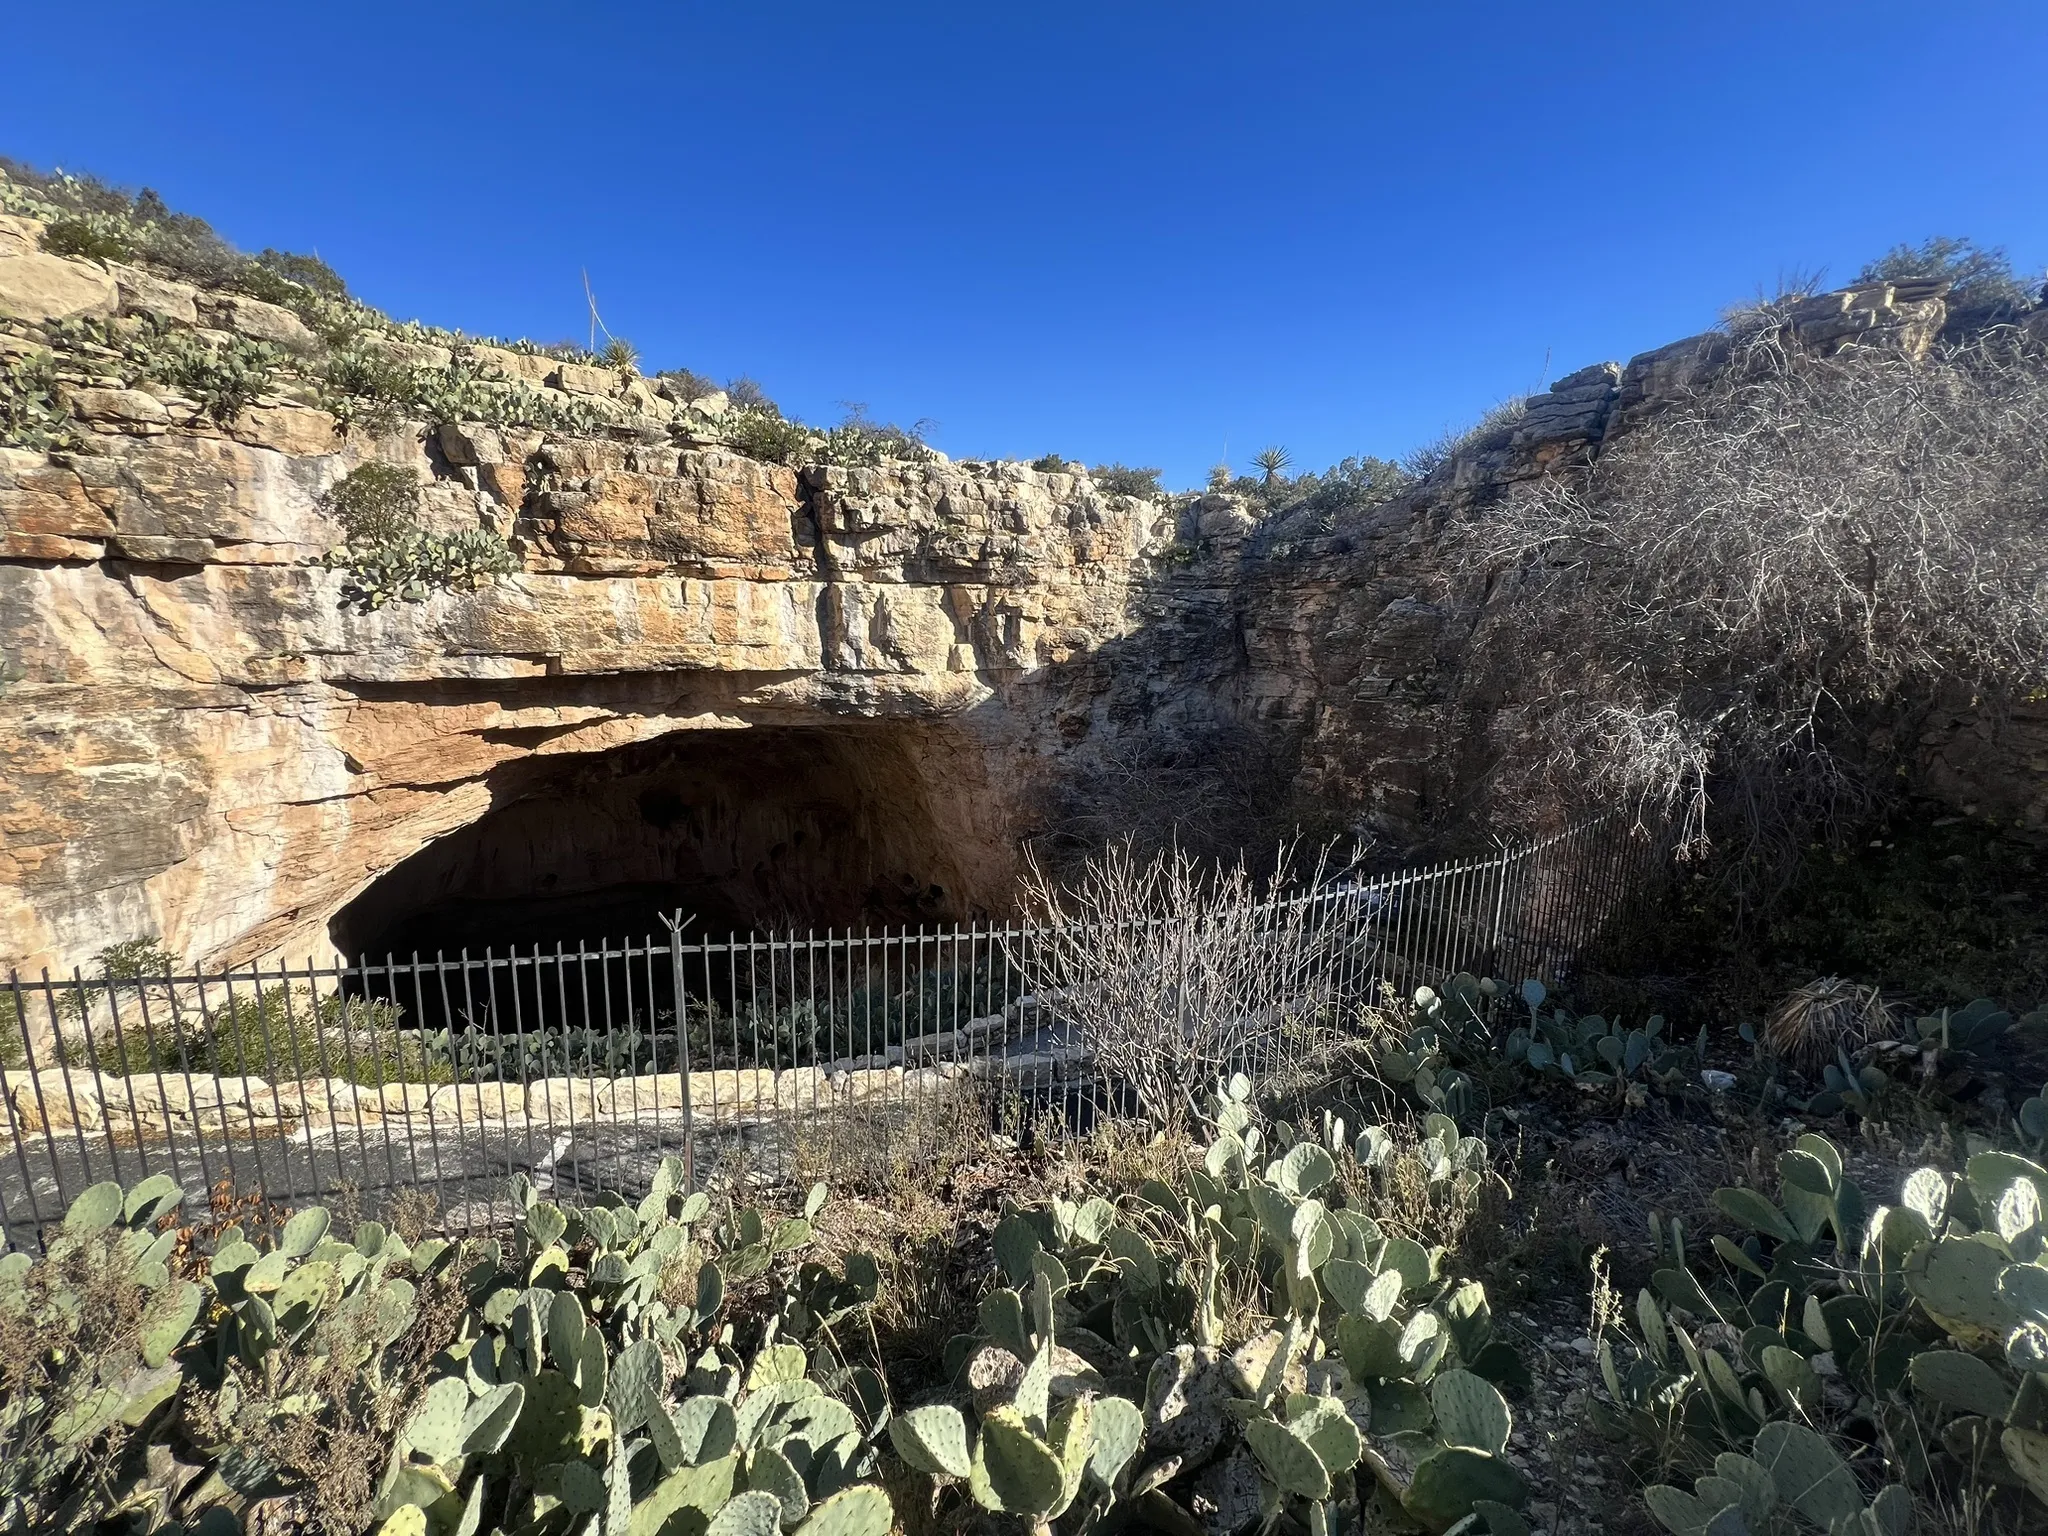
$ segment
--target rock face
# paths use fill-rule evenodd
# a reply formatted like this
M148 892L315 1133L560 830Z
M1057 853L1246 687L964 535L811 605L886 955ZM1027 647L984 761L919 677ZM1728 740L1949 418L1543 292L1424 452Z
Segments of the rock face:
M77 963L120 936L159 932L174 951L214 963L328 948L328 922L373 878L522 792L513 777L539 764L606 752L673 734L801 728L832 757L835 778L871 774L864 804L896 808L922 832L876 836L902 867L847 872L838 886L937 873L954 911L1000 906L1011 872L1007 831L1045 734L1034 674L1126 632L1129 589L1148 552L1167 541L1156 508L1102 498L1085 480L1009 466L785 470L726 452L546 438L510 462L480 429L460 439L476 465L446 465L405 442L347 443L282 406L227 433L194 426L151 437L123 430L136 411L93 413L90 451L56 455L0 451L0 518L11 558L0 564L0 627L13 678L0 696L0 954L29 965ZM342 601L342 576L318 563L341 536L317 505L322 492L372 453L442 470L471 521L511 525L527 568L490 587L357 613ZM510 463L547 487L527 494L479 472ZM781 828L750 831L734 862L764 858Z
M86 365L60 385L72 447L0 449L0 967L69 969L116 941L155 936L183 960L215 966L369 945L418 908L454 898L507 902L631 883L687 889L733 925L965 916L1008 909L1019 845L1049 784L1138 740L1219 721L1252 722L1297 747L1301 787L1347 821L1403 838L1452 819L1481 769L1484 734L1449 706L1484 695L1459 668L1479 610L1440 581L1431 539L1446 515L1581 461L1723 358L1726 339L1711 335L1567 376L1400 498L1348 517L1258 520L1228 494L1169 504L1107 494L1083 472L900 458L865 467L765 464L720 441L726 398L681 399L668 383L502 348L385 337L364 345L391 367L488 373L580 424L560 431L456 419L345 431L315 391L282 389L213 415L172 388ZM314 340L292 311L136 270L44 254L34 220L0 219L0 361L30 353L36 326L75 316L189 327L303 352ZM326 557L343 539L321 498L353 468L374 460L409 468L423 481L422 528L508 539L518 569L494 583L364 610ZM1986 722L1962 700L1926 743L1936 786L2036 825L2047 819L2048 718ZM1924 347L1941 323L1940 294L1880 284L1808 301L1791 319L1816 344ZM2029 771L1986 774L1990 748Z

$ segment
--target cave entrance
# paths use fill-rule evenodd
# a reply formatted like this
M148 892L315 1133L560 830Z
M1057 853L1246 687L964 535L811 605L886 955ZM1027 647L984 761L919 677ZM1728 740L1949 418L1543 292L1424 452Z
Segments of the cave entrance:
M493 776L493 806L482 818L433 842L378 878L331 920L330 937L339 953L374 960L563 945L666 936L661 916L681 911L699 934L948 921L973 914L972 888L988 874L976 866L966 756L941 728L921 723L877 721L830 727L767 726L687 731L598 754L538 756L508 765Z

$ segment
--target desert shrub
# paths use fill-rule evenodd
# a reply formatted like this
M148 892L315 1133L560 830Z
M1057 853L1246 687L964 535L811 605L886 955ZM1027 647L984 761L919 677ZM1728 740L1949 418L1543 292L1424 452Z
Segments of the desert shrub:
M1030 466L1033 470L1045 473L1057 473L1068 472L1081 467L1064 459L1058 453L1049 453L1031 461Z
M1890 719L1895 738L1913 740L1912 720L1944 684L2005 694L2038 685L2048 650L2042 574L2048 567L2048 470L2038 447L2048 429L2048 351L1999 333L1916 361L1894 352L1861 351L1825 359L1789 349L1767 332L1746 342L1730 366L1662 415L1610 443L1584 481L1549 480L1471 518L1452 557L1506 577L1480 631L1481 671L1550 701L1502 765L1501 803L1631 803L1678 815L1694 848L1717 836L1758 860L1734 866L1756 895L1781 887L1788 860L1824 831L1857 823L1901 782L1869 726Z
M1602 1422L1611 1433L1638 1438L1655 1473L1693 1481L1690 1494L1666 1482L1648 1489L1649 1508L1666 1529L1688 1536L1736 1505L1749 1532L1840 1529L1905 1530L1916 1501L1925 1513L1971 1511L1971 1529L2035 1528L2048 1510L2048 1439L2039 1432L2037 1372L2048 1358L2048 1287L2042 1283L2048 1171L2007 1151L1978 1152L1959 1176L1928 1166L1906 1176L1897 1204L1872 1206L1827 1138L1807 1133L1779 1158L1777 1200L1754 1188L1722 1188L1714 1200L1725 1229L1703 1246L1673 1221L1655 1223L1656 1275L1637 1300L1634 1348L1622 1356L1601 1342Z
M167 328L146 330L150 339L148 357L141 370L193 398L210 418L223 425L232 423L240 412L270 388L283 357L276 347L237 336L216 345L190 332Z
M344 544L328 556L329 567L346 572L343 601L368 612L394 601L422 601L433 591L475 590L519 568L517 557L499 535L480 529L449 533L428 532L417 527L420 486L408 470L378 463L359 465L326 493L322 505L343 524Z
M281 251L268 247L251 260L250 266L257 271L270 274L298 288L335 300L347 299L348 292L345 282L326 262L317 256ZM267 295L252 290L252 296L261 298Z
M417 476L407 468L372 461L353 469L321 496L322 509L337 519L347 540L372 542L399 537L417 527L421 488Z
M732 405L743 410L766 412L779 417L781 413L779 408L756 380L746 375L740 375L728 381L725 390Z
M1502 440L1527 411L1527 397L1511 397L1492 406L1475 422L1465 428L1448 430L1434 440L1410 451L1398 461L1397 469L1411 481L1424 479L1449 463L1460 454L1497 438Z
M1157 468L1135 468L1118 463L1094 466L1090 474L1097 488L1110 496L1138 499L1157 499L1165 494L1160 481L1161 471Z
M1093 856L1070 884L1057 883L1034 861L1028 866L1023 896L1038 925L1020 960L1031 990L1079 1040L1109 1079L1130 1089L1149 1116L1163 1125L1184 1122L1200 1105L1201 1085L1222 1072L1266 1069L1280 1040L1320 1021L1332 1009L1336 951L1346 936L1315 902L1274 900L1294 884L1288 855L1272 878L1261 882L1242 862L1218 867L1177 849L1143 860L1124 842ZM1310 891L1321 883L1321 864L1302 871Z
M618 337L608 337L605 347L598 353L599 361L605 366L613 368L625 375L635 372L639 357L638 348L628 340Z
M71 254L148 262L206 286L227 283L247 261L198 217L172 212L155 192L146 188L133 196L88 176L40 173L16 161L0 158L0 207L67 227L59 242L72 246Z
M1953 330L1972 330L2016 318L2032 307L2039 291L2038 283L2031 287L2020 280L2002 248L1985 249L1966 239L1934 237L1918 244L1900 244L1867 265L1858 273L1858 281L1897 281L1913 278L1933 278L1947 283L1948 327Z
M501 536L477 528L453 533L416 532L370 544L351 544L329 556L331 566L346 572L341 601L364 612L373 611L392 602L420 602L438 591L478 591L521 569L519 558Z
M0 445L46 452L74 447L79 441L78 425L60 405L55 357L46 351L0 359Z
M65 217L53 221L45 228L42 248L53 254L105 261L125 262L133 258L133 248L105 220L88 217Z
M410 366L390 358L360 335L333 349L321 370L321 402L345 428L359 427L374 433L392 432L407 422L475 422L496 426L530 426L570 433L599 429L612 418L603 406L580 399L561 405L523 382L506 382L459 358L442 368Z
M686 403L698 401L720 391L716 382L687 368L664 370L655 375L657 380L668 382L674 392Z
M814 435L802 425L785 419L771 407L740 403L735 395L734 402L738 408L728 413L719 424L719 430L729 447L748 457L770 463L793 464L801 461L811 447Z
M1305 796L1297 787L1298 750L1294 740L1267 727L1216 721L1181 722L1130 731L1086 757L1070 760L1061 776L1046 786L1039 809L1045 858L1056 873L1078 870L1081 861L1101 848L1127 841L1142 860L1176 848L1210 861L1259 856L1295 837L1321 843L1345 831L1328 804ZM1195 558L1192 549L1185 546L1165 558L1182 563Z

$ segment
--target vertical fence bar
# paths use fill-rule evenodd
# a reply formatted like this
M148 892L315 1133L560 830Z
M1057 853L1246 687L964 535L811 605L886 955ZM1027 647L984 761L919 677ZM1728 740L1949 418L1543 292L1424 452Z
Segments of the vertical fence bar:
M685 1176L685 1194L697 1190L693 1094L687 1023L687 1005L682 942L682 915L679 909L669 924L669 946L675 1022L682 1123L682 1154Z
M17 1165L21 1173L39 1243L44 1219L36 1194L36 1180L29 1167L25 1149L25 1138L20 1127L21 1110L10 1097L6 1109ZM9 987L14 1001L16 1026L22 1034L25 1057L31 1084L35 1084L33 1061L28 1042L30 1032L27 1009L18 972L10 968ZM51 1133L46 1115L42 1120L45 1143ZM40 1087L36 1085L35 1092L40 1103ZM59 1205L63 1204L60 1184Z

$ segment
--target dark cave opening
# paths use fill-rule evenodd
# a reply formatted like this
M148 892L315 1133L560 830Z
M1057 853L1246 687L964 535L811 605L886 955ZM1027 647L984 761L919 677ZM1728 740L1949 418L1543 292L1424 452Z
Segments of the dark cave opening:
M330 936L340 954L377 961L539 946L546 952L609 940L667 938L661 916L679 911L692 920L691 935L945 921L968 915L975 849L959 835L960 807L945 798L959 774L943 730L918 723L877 721L835 726L773 726L689 730L596 754L537 755L495 773L487 814L435 840L376 879L330 921Z

